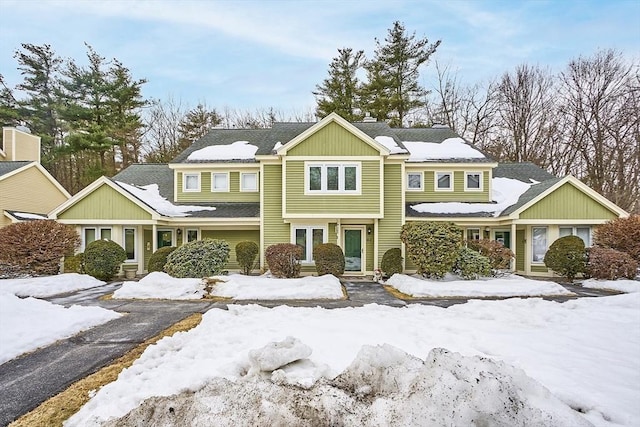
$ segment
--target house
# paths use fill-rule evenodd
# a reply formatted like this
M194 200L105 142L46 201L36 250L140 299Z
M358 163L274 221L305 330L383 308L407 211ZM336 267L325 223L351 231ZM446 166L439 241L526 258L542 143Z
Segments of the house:
M0 146L0 228L15 222L37 219L47 219L47 214L53 209L71 197L71 196L40 163L40 138L15 128L6 127L2 128L2 142Z
M614 218L628 214L571 176L559 179L532 164L499 164L443 126L424 129L394 129L383 123L373 122L349 123L335 113L316 123L275 123L272 128L255 130L215 129L192 145L168 164L135 164L110 179L103 176L54 210L50 217L77 227L82 236L83 246L97 238L112 238L126 249L129 262L138 264L139 272L144 272L150 256L159 247L180 245L196 239L213 238L228 240L232 251L228 270L238 270L233 247L241 240L253 240L261 246L260 267L265 270L264 250L270 245L283 242L296 243L304 248L303 273L313 274L312 247L321 242L337 243L345 251L347 275L370 275L380 264L383 255L389 249L403 246L399 237L402 224L412 221L452 221L463 227L466 239L489 238L499 240L516 252L515 270L525 274L550 274L542 262L548 245L561 235L576 234L590 244L593 227ZM406 271L416 270L405 257Z

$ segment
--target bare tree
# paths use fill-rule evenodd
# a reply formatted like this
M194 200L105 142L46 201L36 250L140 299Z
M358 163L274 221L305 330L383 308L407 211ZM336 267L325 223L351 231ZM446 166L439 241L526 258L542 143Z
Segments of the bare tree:
M144 135L145 147L145 160L148 162L156 162L161 163L170 161L187 147L181 146L181 134L179 130L179 126L186 114L188 110L182 103L182 102L171 97L165 101L155 100L150 109L146 112L145 121L145 125L146 131Z

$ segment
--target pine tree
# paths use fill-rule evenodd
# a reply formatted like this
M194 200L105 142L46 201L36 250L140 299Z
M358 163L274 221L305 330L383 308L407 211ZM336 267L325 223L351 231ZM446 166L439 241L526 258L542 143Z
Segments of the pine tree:
M373 114L380 120L389 120L392 125L400 126L404 124L406 115L414 109L425 105L424 96L428 93L418 82L420 67L427 62L440 44L440 39L430 45L427 38L416 40L415 33L408 35L404 26L396 20L385 39L385 45L376 39L376 47L374 59L366 62L364 66L367 72L368 82L363 89L363 94L365 109Z
M2 75L0 73L0 126L17 126L21 124L20 119L20 115L17 102L11 89L6 84Z
M210 130L218 126L222 123L222 118L215 109L210 109L204 104L199 104L194 108L189 110L179 124L178 128L182 142L180 143L187 145L183 148L187 148L191 143L207 134Z
M323 118L333 112L335 112L344 118L349 121L358 121L362 119L364 115L357 107L359 106L359 83L356 73L362 67L364 60L364 52L361 50L355 52L350 48L338 49L338 56L333 59L330 65L329 73L329 77L324 80L322 84L316 86L316 91L312 92L316 97L317 106L316 113L318 117Z

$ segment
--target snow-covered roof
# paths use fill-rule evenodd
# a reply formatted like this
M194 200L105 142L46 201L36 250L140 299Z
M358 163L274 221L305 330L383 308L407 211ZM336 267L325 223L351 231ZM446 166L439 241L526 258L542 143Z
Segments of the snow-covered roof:
M11 211L11 215L12 215L18 219L29 220L45 220L49 218L46 215L30 213L22 212Z
M160 195L157 183L144 186L137 186L124 183L120 181L115 181L119 186L145 203L161 215L172 217L186 217L191 212L209 210L207 211L215 210L215 207L205 206L175 205Z
M486 159L485 155L466 143L462 138L457 137L455 138L449 138L439 143L415 141L402 141L409 151L410 155L409 162L418 162L449 159Z
M236 141L231 144L225 145L216 145L210 146L194 151L188 155L187 160L191 161L214 160L243 160L254 159L258 148L256 145L252 145L247 141Z
M407 150L399 146L393 138L388 136L376 136L374 139L381 144L387 148L390 152L390 154L396 154L407 153Z

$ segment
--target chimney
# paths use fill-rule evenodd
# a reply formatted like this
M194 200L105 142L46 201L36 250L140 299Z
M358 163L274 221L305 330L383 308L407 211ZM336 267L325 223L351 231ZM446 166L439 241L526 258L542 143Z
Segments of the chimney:
M370 123L377 122L377 119L371 116L369 112L367 112L366 114L365 112L365 117L363 119L363 123Z

